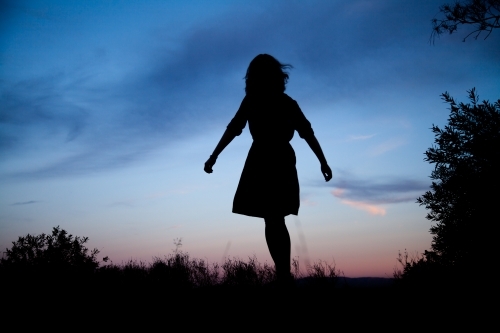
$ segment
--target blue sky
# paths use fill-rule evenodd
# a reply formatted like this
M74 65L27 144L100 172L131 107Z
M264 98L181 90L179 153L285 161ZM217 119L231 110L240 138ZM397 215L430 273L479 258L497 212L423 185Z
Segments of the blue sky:
M182 238L184 251L216 263L225 256L245 258L255 254L260 261L272 262L265 246L263 220L231 214L232 200L251 140L247 127L220 156L211 175L203 173L203 166L244 96L244 74L249 63L258 53L267 53L293 66L286 92L297 101L311 123L333 171L333 179L325 184L316 157L297 134L291 142L296 152L302 202L299 217L286 217L292 239L292 256L298 256L303 264L320 259L334 262L348 276L391 276L399 249L420 252L430 247L429 222L415 200L429 188L432 166L423 161L425 150L433 144L431 124L444 125L449 113L439 94L447 91L458 100L466 102L467 90L475 86L481 99L498 100L500 81L500 36L494 32L488 39L462 41L469 30L461 28L455 35L443 35L430 45L431 22L443 1L84 1L0 1L0 247L4 249L20 235L47 232L58 225L73 234L90 237L89 246L98 248L116 263L132 258L147 261L172 252L174 238Z

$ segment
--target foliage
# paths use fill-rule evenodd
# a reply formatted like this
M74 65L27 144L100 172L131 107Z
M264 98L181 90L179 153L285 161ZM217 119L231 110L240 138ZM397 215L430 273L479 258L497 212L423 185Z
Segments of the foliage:
M90 251L84 244L88 241L88 237L80 237L69 234L59 227L54 227L51 234L31 235L29 234L23 237L19 237L17 241L11 243L14 245L4 253L4 257L0 261L3 267L10 270L33 271L42 271L49 272L60 271L71 272L81 271L93 272L99 265L97 258L98 250L94 249Z
M431 286L436 287L440 287L439 283L447 280L448 276L444 277L445 270L436 259L435 253L433 252L425 251L424 254L415 253L414 255L410 255L405 248L404 253L399 252L397 260L401 267L397 267L394 269L393 276L397 285L402 285L416 287L423 287L427 288Z
M468 91L470 104L458 103L447 93L442 94L443 100L450 105L450 116L447 124L443 129L433 125L432 130L435 135L435 145L427 150L425 160L436 166L431 174L432 183L431 189L417 199L418 203L426 207L429 211L426 218L435 223L429 230L433 236L432 251L426 251L423 258L411 261L409 266L418 266L420 261L427 261L431 263L439 263L440 267L468 267L483 265L492 253L490 246L493 242L493 221L497 215L496 206L499 198L498 189L500 185L500 100L492 104L487 101L481 102L473 89Z
M500 0L466 0L462 2L457 2L452 5L446 4L440 7L440 12L444 15L444 19L432 19L433 30L431 36L433 39L437 36L445 32L449 32L449 34L456 32L459 25L473 25L475 30L469 33L463 40L464 41L472 34L476 33L475 40L483 32L487 32L485 39L489 36L494 28L500 28Z

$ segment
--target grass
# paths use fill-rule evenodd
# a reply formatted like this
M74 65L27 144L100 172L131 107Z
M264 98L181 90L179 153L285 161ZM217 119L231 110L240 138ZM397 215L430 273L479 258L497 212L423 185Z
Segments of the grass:
M121 285L150 285L170 289L195 289L215 287L246 288L274 288L276 284L276 273L275 268L267 263L261 264L256 257L249 257L246 261L239 258L228 258L221 264L216 263L210 264L205 260L190 257L188 253L176 250L171 254L164 257L154 257L151 263L133 260L117 265L112 263L102 266L95 270L93 278L97 283ZM322 261L317 262L306 268L306 273L301 272L298 259L292 259L292 274L299 287L310 286L335 287L342 273L335 265Z
M3 286L2 303L7 306L5 314L12 313L32 314L36 313L57 314L61 317L74 317L75 323L83 318L121 318L116 323L126 326L128 322L150 322L155 324L174 323L186 327L216 323L231 326L231 320L239 322L235 327L243 328L250 324L259 324L265 317L268 322L279 320L295 329L295 323L335 320L356 324L358 314L368 318L391 318L405 313L425 301L428 295L417 293L412 294L397 288L351 288L341 281L343 274L335 265L320 260L302 270L297 259L292 260L292 274L295 280L295 288L283 288L276 283L275 268L267 263L260 263L255 256L244 260L237 258L226 259L222 264L210 264L205 260L193 258L187 253L177 250L165 257L154 257L151 262L131 260L117 265L110 261L98 266L91 274L75 275L73 270L69 276L60 270L53 274L37 274L36 268L27 275L13 274L13 267L0 266L0 282ZM443 305L462 306L459 300L451 299Z

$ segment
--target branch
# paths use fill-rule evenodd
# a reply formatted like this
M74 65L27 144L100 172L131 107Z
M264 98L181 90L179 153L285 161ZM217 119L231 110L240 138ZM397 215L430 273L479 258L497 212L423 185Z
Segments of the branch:
M486 40L495 28L500 28L500 0L466 0L462 3L457 2L452 6L445 4L439 8L440 12L444 14L445 18L440 20L435 18L431 20L433 27L430 40L433 45L435 37L447 31L451 34L457 31L458 25L476 25L477 29L468 34L463 40L464 41L471 35L476 33L478 34L474 37L476 40L483 31L487 31Z

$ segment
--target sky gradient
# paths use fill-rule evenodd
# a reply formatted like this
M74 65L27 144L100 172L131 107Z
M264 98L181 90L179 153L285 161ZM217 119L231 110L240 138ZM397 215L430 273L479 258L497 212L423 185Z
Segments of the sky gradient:
M445 125L449 111L439 95L447 91L459 101L466 102L467 90L475 87L481 99L498 100L500 88L500 34L495 31L486 39L461 41L470 30L462 27L454 35L443 35L430 44L431 20L446 1L398 0L360 1L116 1L0 1L0 249L5 250L19 235L48 233L57 224L74 235L90 237L89 247L98 249L117 264L129 259L146 260L171 253L174 238L182 238L183 250L214 263L233 256L244 259L255 254L260 262L272 262L265 243L263 219L231 214L232 201L251 141L248 127L220 155L211 175L204 173L203 166L244 97L244 77L248 64L258 53L267 53L292 66L286 92L295 99L311 123L333 172L333 179L325 184L317 158L297 133L291 142L296 152L301 195L300 215L286 218L292 240L292 257L299 257L303 269L308 262L323 260L334 263L348 276L392 276L398 251L421 252L430 247L431 237L425 209L414 202L429 188L432 166L423 160L425 150L433 144L432 124Z

